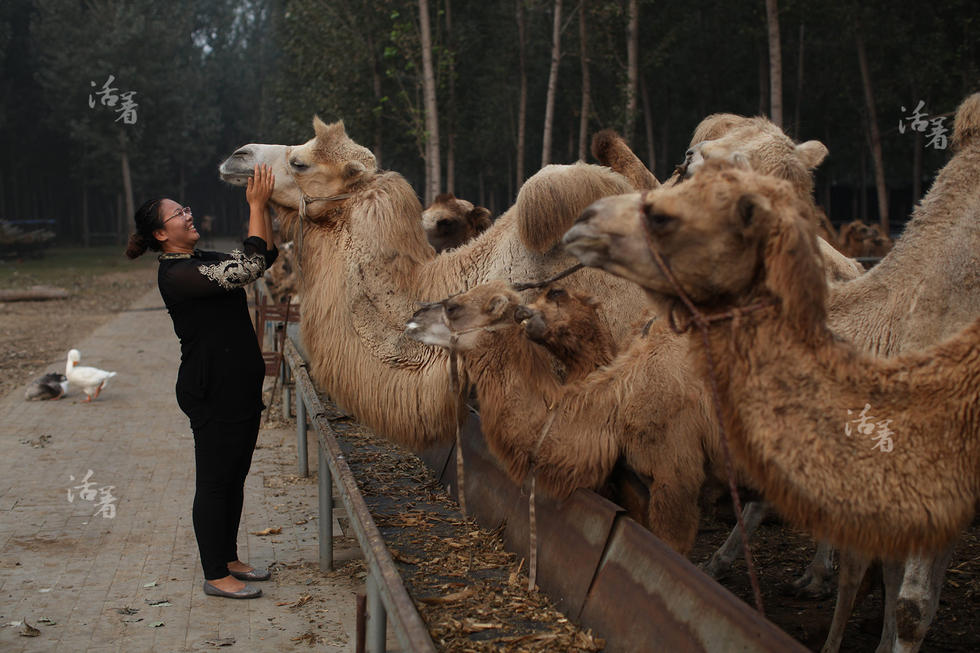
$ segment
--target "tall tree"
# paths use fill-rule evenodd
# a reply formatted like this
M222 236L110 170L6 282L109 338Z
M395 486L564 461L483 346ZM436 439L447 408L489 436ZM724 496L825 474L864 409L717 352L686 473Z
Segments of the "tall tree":
M855 31L855 36L858 59L867 113L867 121L869 132L869 143L873 160L878 203L878 210L881 227L885 234L889 234L888 193L885 178L881 139L878 126L874 95L865 48L859 25Z
M429 15L428 0L418 0L423 68L423 87L425 120L426 168L425 203L430 204L441 191L441 169L438 112L436 88L436 78L433 65L432 46L432 38Z
M579 32L581 77L582 85L579 126L578 151L578 160L586 161L590 103L591 105L591 93L590 89L591 83L587 41L587 31L586 21L588 0L581 0L579 7Z
M456 118L457 110L455 88L455 46L453 34L451 6L451 0L445 0L446 47L444 51L448 60L447 68L448 80L448 109L447 132L446 180L445 191L455 193L455 152Z
M777 0L766 0L766 8L768 31L769 57L770 107L770 118L778 126L783 127L782 80L782 74L779 19Z
M516 0L516 18L518 33L519 65L519 94L517 126L516 165L516 189L523 185L525 170L526 128L527 120L528 86L526 46L526 21L524 0Z
M551 153L554 125L554 117L555 105L558 82L558 75L561 52L561 39L562 25L561 21L562 7L562 0L554 0L553 11L552 43L544 121L543 130L541 167L549 164L551 160Z
M639 73L638 50L639 15L638 0L629 0L628 5L627 36L627 75L625 117L623 132L623 136L627 143L632 144L637 112L638 85Z

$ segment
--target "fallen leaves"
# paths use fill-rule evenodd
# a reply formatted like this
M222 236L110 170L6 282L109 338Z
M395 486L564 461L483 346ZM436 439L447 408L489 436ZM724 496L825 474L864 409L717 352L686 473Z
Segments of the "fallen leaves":
M228 637L224 638L220 638L210 639L204 640L204 644L209 645L213 647L222 647L231 646L236 643L236 639L233 637Z
M282 527L270 527L260 531L252 532L253 535L260 536L265 536L272 535L281 534L282 531Z
M431 605L436 605L458 601L469 597L473 595L473 588L468 587L463 590L439 597L424 597L417 599L422 602Z
M22 622L22 626L20 632L19 630L19 635L25 637L36 637L42 634L40 630L30 625L27 621L26 616Z
M145 599L145 601L148 605L156 607L168 607L172 605L166 597L161 599Z

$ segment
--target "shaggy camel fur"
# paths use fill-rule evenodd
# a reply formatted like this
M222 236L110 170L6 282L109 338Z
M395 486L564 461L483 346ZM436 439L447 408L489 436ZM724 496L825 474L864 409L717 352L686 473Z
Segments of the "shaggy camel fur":
M598 312L599 300L581 291L569 291L557 285L553 285L544 291L530 304L520 306L516 309L515 317L521 324L527 337L546 348L564 367L562 376L565 382L573 382L586 377L598 368L610 363L616 355L616 343Z
M481 408L481 425L490 449L506 466L511 477L519 484L533 468L538 484L559 499L579 487L599 488L622 455L630 468L651 479L647 528L684 555L693 545L699 519L698 497L707 472L721 479L722 472L716 431L701 383L688 362L684 339L669 337L663 320L652 323L648 336L635 338L611 363L576 382L563 385L551 371L550 358L543 348L528 340L514 321L520 297L501 282L491 282L418 311L408 327L409 335L439 347L450 347L452 334L460 334L455 345L464 369L476 388Z
M642 246L624 247L597 237L597 233L648 235L650 244L664 256L682 289L708 315L770 299L774 304L711 327L709 346L725 411L725 419L738 459L787 519L838 544L889 558L948 545L973 515L980 492L980 417L974 409L980 397L980 320L952 339L922 352L883 361L863 354L831 333L826 324L826 287L808 205L784 182L721 162L709 165L689 183L639 197L631 195L597 201L565 237L566 245L584 261L634 280L660 301L671 302L678 294L657 265L644 237ZM691 349L702 378L710 374L699 332Z
M437 196L431 205L422 212L422 225L429 243L438 253L461 246L489 228L492 224L490 211L484 207L475 206L469 201L457 198L451 193L445 193Z
M548 166L524 183L514 207L501 216L493 226L468 244L437 256L425 238L421 223L421 208L413 190L399 174L377 171L372 154L347 136L342 123L327 124L315 119L315 139L296 147L251 145L241 148L221 165L222 177L236 183L259 161L272 164L277 180L272 201L293 211L284 218L295 222L302 196L306 194L306 220L302 221L304 298L301 328L310 360L311 374L319 387L362 422L394 441L417 450L454 439L456 401L449 389L448 360L445 354L404 337L403 323L421 301L445 297L489 279L529 280L550 277L574 261L554 245L584 207L598 198L631 190L623 178L607 169L591 165ZM604 298L605 320L615 335L625 333L633 316L645 306L642 293L636 286L594 271L582 271L569 282Z
M296 267L296 253L293 240L278 246L279 256L274 263L263 275L270 293L274 302L278 303L283 301L288 296L291 303L300 303L300 281Z

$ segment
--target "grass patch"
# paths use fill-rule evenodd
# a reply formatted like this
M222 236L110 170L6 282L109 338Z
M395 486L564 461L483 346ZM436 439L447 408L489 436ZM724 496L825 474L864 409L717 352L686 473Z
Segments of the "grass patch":
M36 285L49 285L65 287L73 287L80 278L100 276L115 273L140 272L157 266L156 256L150 253L133 261L126 258L121 245L93 247L54 247L44 250L43 258L0 261L0 288L20 288Z

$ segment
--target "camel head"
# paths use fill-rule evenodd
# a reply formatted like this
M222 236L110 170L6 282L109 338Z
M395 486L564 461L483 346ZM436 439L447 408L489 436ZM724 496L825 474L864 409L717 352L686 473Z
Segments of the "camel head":
M489 228L492 224L489 210L483 207L475 206L470 202L456 197L451 193L437 195L434 201L422 214L422 225L428 241L437 252L455 248L467 242Z
M238 149L220 165L219 170L222 179L234 185L244 186L256 164L266 164L272 167L277 182L270 202L288 210L299 210L304 193L310 198L331 197L341 194L360 180L376 172L375 156L366 148L357 144L348 137L341 121L327 125L315 116L313 122L315 137L305 144L292 146L261 144L248 144ZM333 203L321 200L308 201L307 214L312 220L322 215Z
M581 325L596 325L599 321L598 311L599 301L590 294L578 291L570 292L561 287L553 285L542 293L530 304L517 307L514 317L522 326L527 337L533 341L546 346L569 340L580 329Z
M828 153L827 148L819 141L813 140L797 144L772 122L762 117L749 118L732 114L714 114L704 119L696 128L684 161L678 169L680 180L689 179L706 161L720 159L731 161L744 161L752 170L784 179L792 183L802 197L810 197L813 188L812 171L821 163Z
M407 324L405 332L410 337L423 343L448 349L453 347L460 352L476 348L482 334L506 328L517 328L514 316L515 310L521 303L519 295L504 281L492 281L477 286L464 293L452 296L441 301L426 304L414 314Z
M783 314L805 326L823 316L826 283L813 223L813 205L799 197L789 183L726 161L708 161L685 183L639 194L603 198L587 209L564 238L565 248L585 263L637 282L654 297L676 298L679 294L655 260L651 247L658 251L685 292L697 304L718 309L744 304L761 295L773 295L779 299Z

